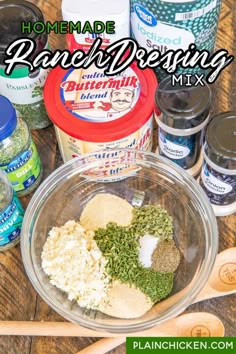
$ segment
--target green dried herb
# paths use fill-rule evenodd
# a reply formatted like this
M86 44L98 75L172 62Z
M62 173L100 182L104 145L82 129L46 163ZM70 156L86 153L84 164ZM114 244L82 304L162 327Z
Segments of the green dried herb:
M46 110L45 105L43 100L39 101L39 102L31 104L13 104L16 109L22 116L27 123L29 129L40 129L44 128L48 126L53 123L49 120ZM34 97L38 95L39 95L39 89L40 88L36 87L34 93Z
M146 205L140 208L134 208L133 213L134 215L132 223L132 229L134 233L137 237L148 234L159 237L161 241L162 240L171 240L173 237L173 221L172 219L166 210L159 206L153 205Z
M2 141L0 141L0 165L4 165L9 163L12 159L22 151L24 150L28 143L28 141L29 137L28 132L24 125L22 120L20 118L17 127L10 137L11 141L8 140L10 139L6 139Z
M123 283L129 283L130 285L134 285L138 288L154 302L159 301L167 296L170 292L173 286L173 273L160 273L147 268L142 267L139 261L139 243L132 224L128 227L121 227L114 223L109 223L105 229L100 228L95 231L95 236L94 238L107 261L106 271L113 279L117 279Z
M5 209L5 208L8 204L8 195L5 184L0 178L0 211L4 209Z
M162 272L175 272L178 267L180 263L180 253L178 249L175 244L174 240L169 240L171 241L164 240L166 241L159 242L157 246L152 255L152 266L151 268L156 271Z

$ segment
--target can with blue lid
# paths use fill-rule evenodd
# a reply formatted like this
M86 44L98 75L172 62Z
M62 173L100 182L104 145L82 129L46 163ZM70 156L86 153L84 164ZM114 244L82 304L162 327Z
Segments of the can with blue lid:
M12 184L13 188L18 196L23 196L32 192L40 183L42 176L42 164L35 145L33 141L26 123L23 119L19 117L17 119L16 111L10 101L5 96L0 96L0 169L4 170Z

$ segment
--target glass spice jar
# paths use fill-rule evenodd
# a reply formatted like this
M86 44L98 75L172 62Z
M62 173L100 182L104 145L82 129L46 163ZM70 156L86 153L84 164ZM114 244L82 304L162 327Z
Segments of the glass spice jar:
M200 184L207 195L210 201L216 216L225 216L230 215L236 212L236 111L222 113L212 118L207 128L205 143L203 149L204 161L200 177Z
M37 46L35 50L35 55L48 46L48 38L47 34L26 33L22 34L21 29L21 23L24 21L33 23L38 21L43 22L44 18L42 12L33 4L24 0L4 0L0 2L0 94L8 98L14 105L17 110L25 119L30 129L39 129L47 127L51 124L46 111L43 99L43 89L49 70L41 69L37 69L33 72L29 72L28 66L17 65L13 70L12 75L6 75L4 60L6 58L5 51L10 43L17 39L22 37L32 39L34 40Z
M0 96L0 118L1 116L0 125L0 168L6 172L10 181L11 181L13 187L18 196L23 196L28 194L37 188L41 181L42 177L42 168L41 161L34 143L32 139L26 123L22 118L16 116L16 111L10 101L5 96Z
M210 88L206 83L204 87L200 86L195 86L195 81L191 79L192 86L188 86L185 79L183 86L178 83L172 86L172 78L167 78L160 83L156 93L155 99L156 103L155 116L158 127L158 136L159 154L169 159L180 166L185 170L192 171L196 168L196 174L200 171L202 162L201 159L201 149L206 126L209 120L212 97Z
M18 243L20 239L21 228L24 214L24 210L19 200L14 192L11 184L7 177L6 173L0 169L0 251L5 251Z

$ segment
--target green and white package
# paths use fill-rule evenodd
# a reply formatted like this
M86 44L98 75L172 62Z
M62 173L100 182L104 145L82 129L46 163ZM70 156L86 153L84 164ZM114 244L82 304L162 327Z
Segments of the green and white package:
M158 50L163 54L168 50L176 50L180 49L187 50L190 44L194 43L199 50L207 50L213 54L215 45L217 29L222 0L131 0L131 28L133 37L136 39L140 46L150 51L154 49Z

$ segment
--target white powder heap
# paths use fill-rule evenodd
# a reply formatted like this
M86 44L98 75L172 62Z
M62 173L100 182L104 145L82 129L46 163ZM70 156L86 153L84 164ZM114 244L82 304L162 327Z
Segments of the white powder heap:
M76 300L81 307L92 309L97 309L98 304L106 297L111 279L105 271L106 261L96 243L94 239L94 232L85 230L80 224L73 221L68 221L63 227L53 227L43 248L42 256L42 266L44 271L50 278L50 283L67 293L69 300Z
M139 260L143 267L147 268L151 267L152 263L152 255L157 246L159 239L160 238L147 234L139 238L139 246L140 244L139 251Z

